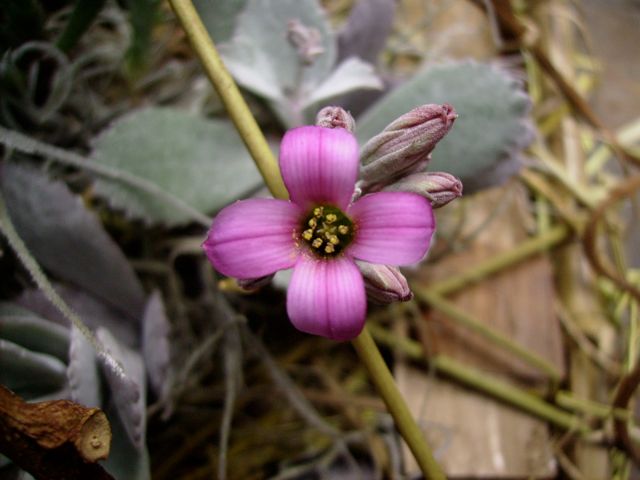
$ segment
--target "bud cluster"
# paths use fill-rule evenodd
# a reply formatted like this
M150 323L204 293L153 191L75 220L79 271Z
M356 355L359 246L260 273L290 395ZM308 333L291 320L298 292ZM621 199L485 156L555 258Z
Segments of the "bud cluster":
M443 172L426 172L426 167L437 144L449 131L458 116L453 107L447 104L428 104L416 108L401 116L392 122L380 133L368 141L361 150L361 171L354 198L364 194L380 190L413 192L429 200L433 208L440 208L462 195L463 186L460 180L453 175ZM356 261L363 276L368 299L374 303L383 304L410 300L413 296L406 279L397 267L385 265L378 265ZM330 106L324 108L317 114L316 125L328 128L343 128L353 133L355 125L353 117L341 107Z

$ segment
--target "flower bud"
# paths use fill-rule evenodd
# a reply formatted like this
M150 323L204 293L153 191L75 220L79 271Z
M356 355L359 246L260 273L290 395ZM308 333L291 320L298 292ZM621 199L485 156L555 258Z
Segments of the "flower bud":
M461 181L456 177L450 174L443 172L422 172L409 175L386 187L384 191L402 191L416 193L426 198L430 201L433 208L438 208L443 206L462 195L463 186Z
M342 128L350 132L353 132L355 128L355 121L349 112L337 106L328 106L321 109L316 116L316 126L328 128Z
M324 52L324 48L322 45L322 38L319 30L305 25L298 19L290 19L287 24L287 38L290 44L296 48L299 58L304 65L309 66L313 64L316 58Z
M448 105L427 104L416 108L398 118L388 125L382 132L371 139L363 146L361 153L361 177L365 186L380 183L388 184L409 172L415 171L416 164L425 163L438 142L448 133L458 115L452 106Z
M383 305L399 301L409 301L413 296L406 279L397 267L390 266L386 265L372 264L365 262L355 261L363 276L367 297L371 302Z

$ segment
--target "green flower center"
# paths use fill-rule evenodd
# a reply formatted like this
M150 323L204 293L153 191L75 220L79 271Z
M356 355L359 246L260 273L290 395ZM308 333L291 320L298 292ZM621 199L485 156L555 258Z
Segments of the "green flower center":
M354 235L354 225L351 219L338 208L330 205L323 205L313 208L309 215L305 217L301 230L301 239L310 246L310 250L322 258L330 258L338 255L352 242Z

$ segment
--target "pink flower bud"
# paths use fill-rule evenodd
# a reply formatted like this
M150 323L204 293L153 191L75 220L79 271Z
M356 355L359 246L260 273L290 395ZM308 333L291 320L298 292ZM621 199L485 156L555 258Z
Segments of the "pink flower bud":
M388 304L399 301L409 301L413 296L406 279L397 267L385 265L373 264L365 262L355 261L363 276L367 298L374 303L382 305Z
M425 163L438 142L448 133L458 115L452 106L448 105L427 104L416 108L398 118L388 125L382 132L371 139L363 146L361 153L361 160L362 166L361 177L365 186L382 183L387 184L409 172L415 171L416 164Z
M389 191L403 191L416 193L428 199L431 203L433 208L438 208L443 206L462 195L463 186L461 181L456 177L450 174L443 172L421 172L409 175L386 187L384 190Z
M298 19L293 19L288 21L287 26L287 38L290 44L296 48L299 57L303 64L308 66L313 64L316 58L324 52L324 48L322 45L322 38L319 30L305 25Z
M337 106L327 106L319 111L316 117L316 126L328 128L342 128L350 132L353 132L355 128L355 121L349 112Z

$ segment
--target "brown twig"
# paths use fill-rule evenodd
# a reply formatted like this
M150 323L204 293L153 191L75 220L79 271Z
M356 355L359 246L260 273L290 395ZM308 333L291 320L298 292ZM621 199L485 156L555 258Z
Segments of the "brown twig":
M513 10L510 0L491 0L496 18L503 33L510 39L514 39L520 47L528 50L542 68L551 78L574 111L591 125L602 133L603 138L610 146L616 155L640 167L640 158L619 143L614 134L609 130L583 98L555 66L534 36L530 35L529 29L518 19ZM483 2L472 0L474 4L484 8Z
M17 465L38 479L49 480L64 479L68 480L81 479L114 480L97 462L108 457L111 441L111 430L106 416L99 408L88 408L67 400L48 401L30 404L25 402L11 391L0 385L0 452L8 457Z
M619 184L610 194L608 198L594 211L586 227L583 242L586 255L593 269L599 274L609 279L622 290L626 291L635 297L636 301L640 302L640 289L615 272L610 266L606 265L597 248L597 235L598 227L602 218L608 209L620 201L633 195L640 189L640 175L636 175ZM640 361L629 374L622 378L617 390L612 404L613 408L626 408L631 397L640 384ZM626 421L621 419L615 419L614 426L616 442L620 447L625 449L635 462L640 466L640 451L633 443L629 435Z

